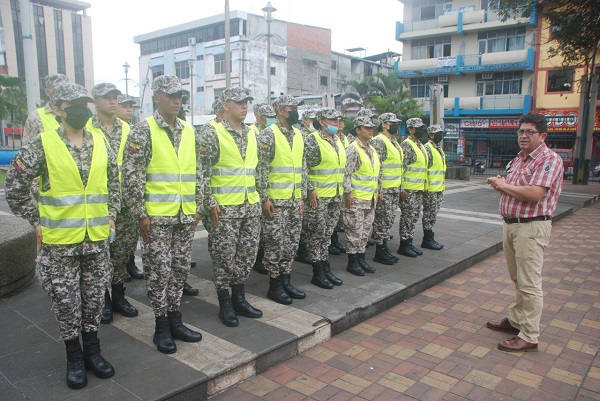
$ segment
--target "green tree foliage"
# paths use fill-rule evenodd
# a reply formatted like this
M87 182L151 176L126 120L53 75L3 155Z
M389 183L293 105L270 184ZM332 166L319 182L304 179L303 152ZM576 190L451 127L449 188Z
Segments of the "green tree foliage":
M27 103L25 86L20 78L0 75L0 120L10 119L13 126L16 121L23 122L27 119Z

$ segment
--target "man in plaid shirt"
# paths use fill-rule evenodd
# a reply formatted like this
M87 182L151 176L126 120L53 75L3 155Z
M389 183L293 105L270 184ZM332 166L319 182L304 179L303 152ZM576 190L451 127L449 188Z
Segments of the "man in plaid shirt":
M509 310L508 317L498 321L489 321L486 326L492 330L509 332L514 335L497 344L500 350L511 352L538 351L539 325L543 307L542 277L543 253L550 240L551 221L563 184L563 162L559 155L548 148L545 143L547 135L547 122L544 115L531 113L520 117L517 134L520 152L508 165L506 179L500 176L488 178L487 183L500 193L500 212L504 221L503 230L503 244L509 275L515 286L515 302Z

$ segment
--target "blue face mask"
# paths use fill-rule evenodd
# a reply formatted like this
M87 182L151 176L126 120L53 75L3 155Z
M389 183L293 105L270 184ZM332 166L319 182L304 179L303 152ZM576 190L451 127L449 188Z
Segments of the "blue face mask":
M268 127L276 123L277 121L277 119L275 118L267 118L266 121L266 127Z
M335 126L329 125L326 127L326 131L331 135L335 135L338 132L339 128Z

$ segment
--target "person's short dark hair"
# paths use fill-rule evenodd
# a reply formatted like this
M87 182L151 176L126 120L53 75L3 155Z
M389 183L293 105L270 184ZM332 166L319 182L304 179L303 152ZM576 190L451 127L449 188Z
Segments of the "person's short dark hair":
M519 128L523 123L529 123L535 125L537 131L541 133L547 133L547 120L545 115L536 113L529 113L520 117L518 124L519 124Z
M322 129L321 128L321 126L318 119L316 118L315 118L312 123L313 127L318 130Z

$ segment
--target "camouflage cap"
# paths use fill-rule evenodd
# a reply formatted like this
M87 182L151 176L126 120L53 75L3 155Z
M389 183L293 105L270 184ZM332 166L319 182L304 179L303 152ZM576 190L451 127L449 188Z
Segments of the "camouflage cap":
M258 109L257 113L262 117L276 117L276 113L274 108L271 106L267 104L262 104Z
M258 113L260 107L265 105L268 103L264 102L259 102L257 103L253 103L253 111L256 113Z
M99 83L94 86L91 92L93 98L96 98L100 96L104 96L110 93L114 92L118 95L122 95L121 91L117 89L115 85L111 83Z
M315 119L316 117L316 110L314 109L307 109L309 110L305 110L302 115L302 119Z
M362 108L358 111L357 116L358 117L364 117L364 116L368 117L372 117L376 116L376 112L375 114L371 109L366 108Z
M162 92L168 94L182 93L182 95L189 97L189 91L183 88L181 81L177 76L167 75L162 75L155 78L152 83L152 88L153 92Z
M219 97L212 103L212 110L215 111L215 110L218 112L223 112L224 110L222 102Z
M57 73L55 74L51 74L47 75L44 79L44 82L45 88L52 88L56 85L60 83L67 82L69 82L69 80L66 76L62 74Z
M354 126L357 127L361 127L372 128L375 126L372 121L370 117L364 116L359 117L355 118L354 122Z
M416 128L420 127L424 125L422 120L419 118L409 118L406 123L408 129L409 128Z
M297 99L292 96L292 95L287 94L281 96L274 100L272 104L274 109L278 109L287 106L297 106L301 104L301 102Z
M338 119L343 119L345 117L343 113L341 111L337 110L336 109L336 114Z
M388 112L390 113L385 113L381 114L378 118L379 123L388 122L398 122L400 121L394 113Z
M223 103L230 100L237 102L247 100L253 100L254 98L250 95L250 91L248 89L240 87L230 87L223 90L220 95L220 99Z
M93 102L93 99L88 96L88 92L84 87L76 83L64 82L56 85L52 90L52 100L55 104L60 101L66 101L71 102L79 99L83 99L89 102Z
M428 134L430 134L438 132L443 132L443 129L441 125L436 124L428 127L427 130Z
M118 104L125 104L130 103L133 105L137 104L136 103L136 100L126 95L120 94L117 99Z
M319 119L337 119L337 113L336 109L324 107L326 108L321 108L316 114L316 118Z

